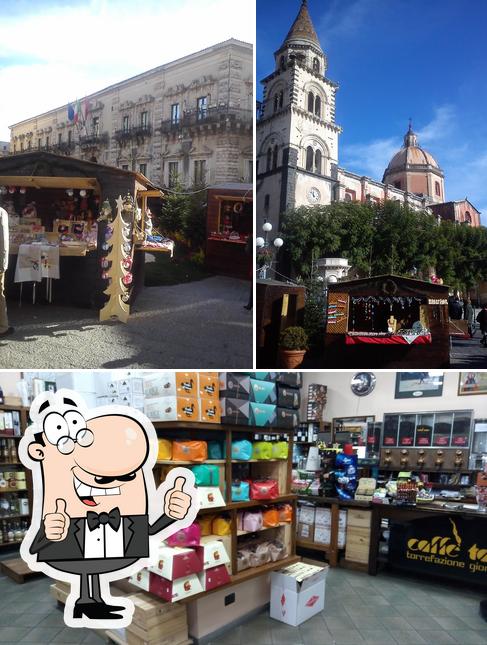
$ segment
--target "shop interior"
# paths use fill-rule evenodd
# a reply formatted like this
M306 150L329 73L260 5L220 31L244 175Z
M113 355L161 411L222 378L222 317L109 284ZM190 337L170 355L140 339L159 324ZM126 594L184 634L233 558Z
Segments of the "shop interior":
M1 642L160 643L170 645L249 642L306 644L487 643L487 372L432 371L428 372L197 372L108 370L97 372L0 372L0 591L4 600L0 620ZM109 494L98 489L112 486L111 453L122 463L124 446L98 455L97 422L114 414L113 429L122 418L138 419L152 448L147 459L155 488L179 475L178 466L192 471L198 496L195 521L151 542L150 558L140 556L119 580L112 576L109 593L121 604L117 609L96 596L93 579L88 588L91 602L104 611L110 624L69 625L78 606L86 619L94 610L72 597L77 587L47 574L41 558L24 561L19 553L45 525L47 515L41 509L49 490L49 472L44 470L44 498L35 462L26 460L26 447L40 436L65 456L84 450L97 461L97 486L75 493L91 513ZM52 437L48 417L60 405L66 417L83 412L87 432ZM135 609L127 625L117 626L117 612L127 603ZM125 520L123 487L135 477L130 474L113 493ZM57 512L76 518L68 491ZM151 481L147 487L150 523L161 511L152 507ZM30 407L35 398L48 402L42 412ZM163 503L169 516L177 511ZM129 546L124 536L124 558ZM68 401L65 389L75 393Z

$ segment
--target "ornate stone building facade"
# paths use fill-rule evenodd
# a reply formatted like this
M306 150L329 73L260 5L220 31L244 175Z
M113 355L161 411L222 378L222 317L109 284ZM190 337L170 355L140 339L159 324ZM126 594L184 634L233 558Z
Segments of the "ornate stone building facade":
M358 175L339 167L338 145L342 129L335 121L335 101L339 85L326 77L327 61L309 14L307 0L303 0L297 16L281 46L274 54L275 64L274 71L263 80L264 90L257 123L257 222L270 221L275 231L279 230L280 217L286 210L302 206L329 204L334 201L371 201L396 200L415 209L430 209L442 218L445 211L433 207L445 201L444 174L432 155L420 147L417 136L410 125L404 137L404 145L392 158L381 181ZM479 217L455 218L458 223L464 222L474 226L479 225Z
M178 178L186 187L195 183L252 182L253 66L253 45L231 39L118 83L81 99L81 118L77 125L68 119L68 106L63 106L11 126L10 152L14 154L33 149L47 150L140 172L160 186L172 186Z

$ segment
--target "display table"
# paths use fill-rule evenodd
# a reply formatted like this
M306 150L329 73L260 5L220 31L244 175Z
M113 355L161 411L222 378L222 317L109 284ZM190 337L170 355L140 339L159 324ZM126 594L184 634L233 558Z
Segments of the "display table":
M441 502L408 507L389 504L373 504L368 573L376 576L380 562L384 562L391 566L421 575L430 575L465 583L487 589L487 514L470 509L458 509L444 508ZM386 518L390 521L389 552L387 556L378 553L381 531L381 521Z
M348 333L345 338L346 345L367 344L394 345L400 344L405 345L411 345L430 344L432 340L431 334L422 334L416 335L412 334L408 335L393 334L383 335L357 335Z

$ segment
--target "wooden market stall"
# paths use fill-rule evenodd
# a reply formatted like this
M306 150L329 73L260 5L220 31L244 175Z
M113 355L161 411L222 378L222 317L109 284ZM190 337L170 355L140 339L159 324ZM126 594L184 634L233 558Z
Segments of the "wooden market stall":
M207 223L206 262L209 269L219 273L245 279L252 279L252 267L253 245L249 251L247 246L248 238L252 235L253 227L253 184L227 183L209 186L208 192Z
M449 366L449 342L448 287L405 277L384 275L332 284L328 287L327 319L325 346L325 363L327 367L363 367L371 368L386 367L429 368Z
M144 253L137 253L144 241L144 216L148 197L163 196L157 187L141 174L74 158L41 151L35 151L0 158L0 205L9 212L10 256L6 280L6 296L20 300L22 282L16 281L16 271L19 249L24 253L30 247L42 244L54 250L60 278L52 280L46 292L50 302L101 308L108 298L104 292L110 280L104 258L107 254L107 227L117 212L117 200L131 194L133 199L131 213L126 222L128 226L125 253L125 266L130 265L131 297L143 283ZM24 299L30 297L30 291L24 289ZM98 220L104 209L106 215Z

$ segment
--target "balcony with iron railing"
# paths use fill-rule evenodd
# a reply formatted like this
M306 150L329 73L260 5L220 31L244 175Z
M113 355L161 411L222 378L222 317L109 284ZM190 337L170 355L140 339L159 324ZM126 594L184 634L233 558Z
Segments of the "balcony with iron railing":
M79 136L79 143L81 148L95 147L108 144L109 140L108 132L99 133L97 132L93 132L88 134Z
M220 125L226 127L234 127L238 124L251 127L253 119L253 111L234 107L226 106L215 106L204 109L186 111L177 119L171 119L162 121L161 126L161 131L165 134L178 131L187 128L193 128L203 126L207 126Z
M120 143L134 139L142 139L146 137L151 136L152 132L152 127L148 124L140 124L121 129L114 132L114 139Z

